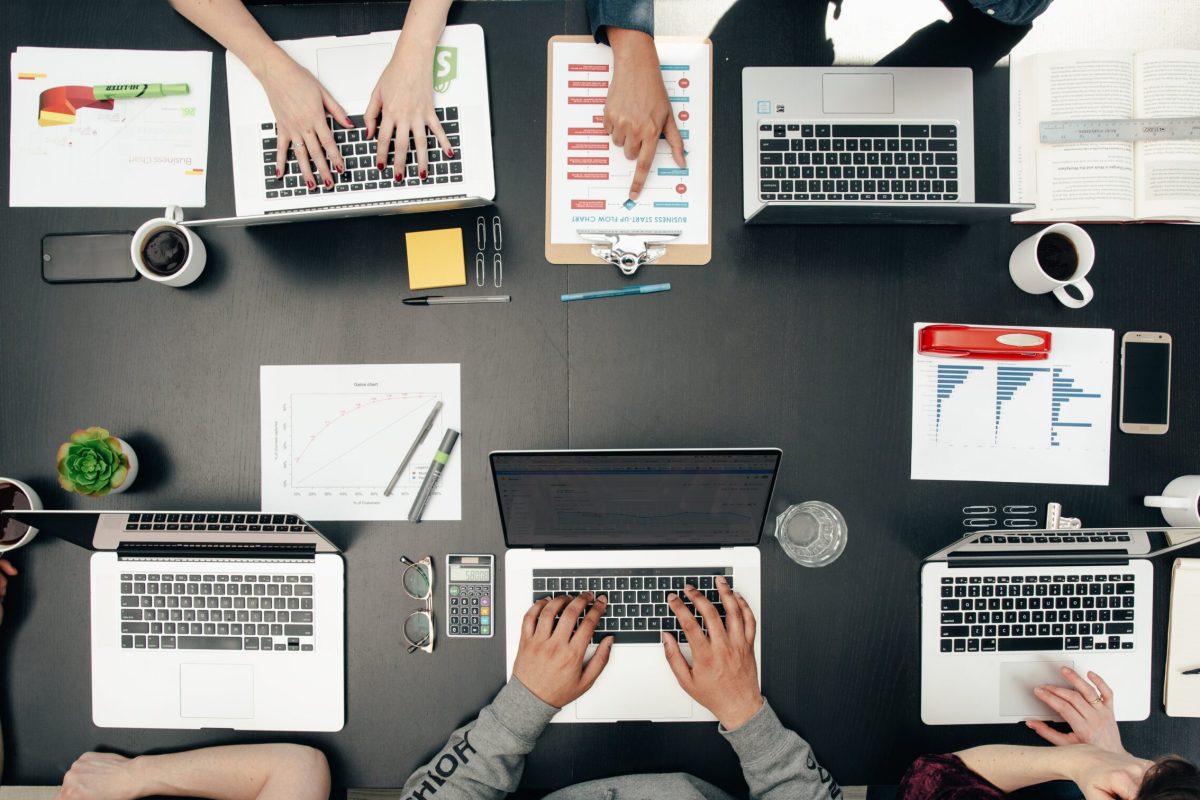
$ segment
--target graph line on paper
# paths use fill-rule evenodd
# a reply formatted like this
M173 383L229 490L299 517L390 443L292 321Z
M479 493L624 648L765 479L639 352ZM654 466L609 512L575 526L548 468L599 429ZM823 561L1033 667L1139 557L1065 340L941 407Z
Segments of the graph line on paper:
M292 443L291 486L297 489L379 489L385 485L391 475L378 469L392 454L403 451L433 404L442 398L441 393L303 393L290 395ZM407 483L415 482L412 475L400 479Z

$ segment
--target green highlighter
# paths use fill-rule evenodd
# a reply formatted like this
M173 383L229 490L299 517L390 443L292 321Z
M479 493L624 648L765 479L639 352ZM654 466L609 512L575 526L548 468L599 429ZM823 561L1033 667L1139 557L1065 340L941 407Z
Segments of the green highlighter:
M419 522L425 506L434 489L459 437L459 432L452 428L448 428L428 470L421 486L414 500L408 516L409 522Z
M151 84L99 85L92 87L95 100L145 98L184 95L189 94L189 85L185 83L168 84L155 83Z

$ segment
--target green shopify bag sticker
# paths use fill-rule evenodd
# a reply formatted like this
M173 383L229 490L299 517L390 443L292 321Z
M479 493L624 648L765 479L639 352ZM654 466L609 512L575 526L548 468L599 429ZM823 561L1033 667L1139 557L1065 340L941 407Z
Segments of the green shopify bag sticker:
M448 91L452 81L457 77L457 48L439 46L435 48L433 75L434 92L443 93Z

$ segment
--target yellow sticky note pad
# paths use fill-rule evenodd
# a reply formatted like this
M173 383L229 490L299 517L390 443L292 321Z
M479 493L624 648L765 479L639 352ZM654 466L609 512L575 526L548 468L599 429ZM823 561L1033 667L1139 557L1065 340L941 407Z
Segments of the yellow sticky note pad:
M406 233L409 285L412 290L466 285L466 272L462 231L458 228Z

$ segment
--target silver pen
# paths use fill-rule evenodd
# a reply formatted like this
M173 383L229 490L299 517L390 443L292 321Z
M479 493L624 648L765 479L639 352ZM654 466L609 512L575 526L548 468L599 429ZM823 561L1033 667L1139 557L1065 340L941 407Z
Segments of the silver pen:
M442 401L438 400L435 404L414 441L384 491L384 496L390 496L401 475L411 460L420 444L424 441L443 405Z

